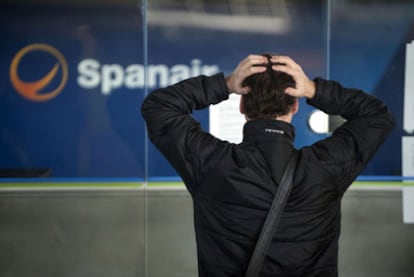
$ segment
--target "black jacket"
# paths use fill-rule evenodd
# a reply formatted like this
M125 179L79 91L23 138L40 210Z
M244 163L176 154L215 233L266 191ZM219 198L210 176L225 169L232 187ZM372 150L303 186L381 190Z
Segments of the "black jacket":
M247 122L244 127L244 136L242 144L233 144L219 139L202 130L199 123L191 117L193 109L203 109L227 99L229 94L223 74L218 74L210 77L202 76L186 80L172 86L154 91L145 100L141 110L147 125L150 139L164 155L182 178L193 199L195 229L196 233L199 275L211 277L228 276L243 276L265 217L270 206L289 157L292 151L299 151L300 157L293 183L293 188L262 271L262 276L337 276L338 239L340 232L340 202L344 193L377 150L394 126L394 121L387 108L381 101L358 90L342 88L337 82L315 79L317 89L316 96L307 103L330 114L343 116L347 121L328 138L298 150L294 148L293 142L295 134L294 127L286 122L273 120L257 120Z

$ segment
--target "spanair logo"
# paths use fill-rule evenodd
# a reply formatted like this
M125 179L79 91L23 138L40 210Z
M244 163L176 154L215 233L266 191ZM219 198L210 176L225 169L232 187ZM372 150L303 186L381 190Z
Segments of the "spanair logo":
M77 76L76 80L79 87L86 91L96 90L105 96L124 89L131 90L140 89L144 89L146 85L150 89L167 86L188 78L199 75L212 75L220 71L219 66L214 64L203 64L202 60L197 58L192 59L189 64L176 64L169 66L165 64L151 64L147 65L139 64L133 64L123 65L115 63L106 64L96 59L89 58L78 61L77 70ZM68 78L68 67L65 57L55 48L46 44L32 44L23 48L16 54L11 63L10 70L10 78L14 88L20 95L29 100L40 102L50 100L59 95L66 85ZM26 73L31 72L29 77L19 73Z
M68 77L68 65L63 55L54 47L44 44L32 44L23 48L16 54L11 63L10 68L10 78L13 86L20 95L29 100L40 102L50 100L58 95L62 91L66 84ZM25 57L32 55L39 55L43 55L52 56L47 58L53 59L55 64L51 65L50 69L46 69L44 74L36 80L22 80L21 76L19 76L19 69L25 62ZM33 64L32 67L38 67L38 64ZM45 69L40 68L36 71L41 71Z

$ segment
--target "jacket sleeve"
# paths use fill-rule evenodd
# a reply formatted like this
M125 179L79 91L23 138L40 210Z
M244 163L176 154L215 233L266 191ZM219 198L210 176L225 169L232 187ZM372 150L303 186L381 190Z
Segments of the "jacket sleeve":
M212 104L216 104L229 98L229 94L223 74L219 73L210 77L205 76L201 76L188 79L171 86L156 90L149 94L144 101L141 110L143 117L146 122L149 138L153 143L167 159L181 177L186 185L191 194L193 193L199 181L200 176L199 172L203 166L203 161L207 160L212 153L215 144L223 143L221 141L201 129L200 124L191 115L192 111L206 108Z
M334 81L328 81L319 78L315 79L316 87L316 93L314 98L308 100L308 103L330 115L340 115L347 121L336 129L330 137L315 144L312 147L319 158L323 160L332 160L340 166L340 176L335 176L341 183L341 188L344 192L360 173L378 149L395 126L395 122L386 105L380 100L367 94L360 90L343 88L340 84Z

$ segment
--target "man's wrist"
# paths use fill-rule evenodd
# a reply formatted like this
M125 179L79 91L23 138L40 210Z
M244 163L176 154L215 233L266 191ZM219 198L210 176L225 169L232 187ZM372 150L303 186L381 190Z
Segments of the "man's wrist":
M234 93L234 89L231 86L231 75L226 77L225 76L225 81L227 89L229 94Z
M309 82L307 84L306 92L305 96L307 99L311 99L315 96L316 90L316 85L314 81L313 80L309 80Z

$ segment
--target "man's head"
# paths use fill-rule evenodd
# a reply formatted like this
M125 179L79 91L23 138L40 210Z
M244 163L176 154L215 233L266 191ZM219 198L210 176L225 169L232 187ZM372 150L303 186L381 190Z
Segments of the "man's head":
M250 92L242 96L240 107L240 111L249 119L275 119L286 115L293 114L297 111L297 99L284 93L287 87L295 87L295 81L290 75L272 69L271 55L265 54L263 56L268 57L268 64L257 66L266 66L266 71L249 76L243 82L243 86L247 86L250 87Z

